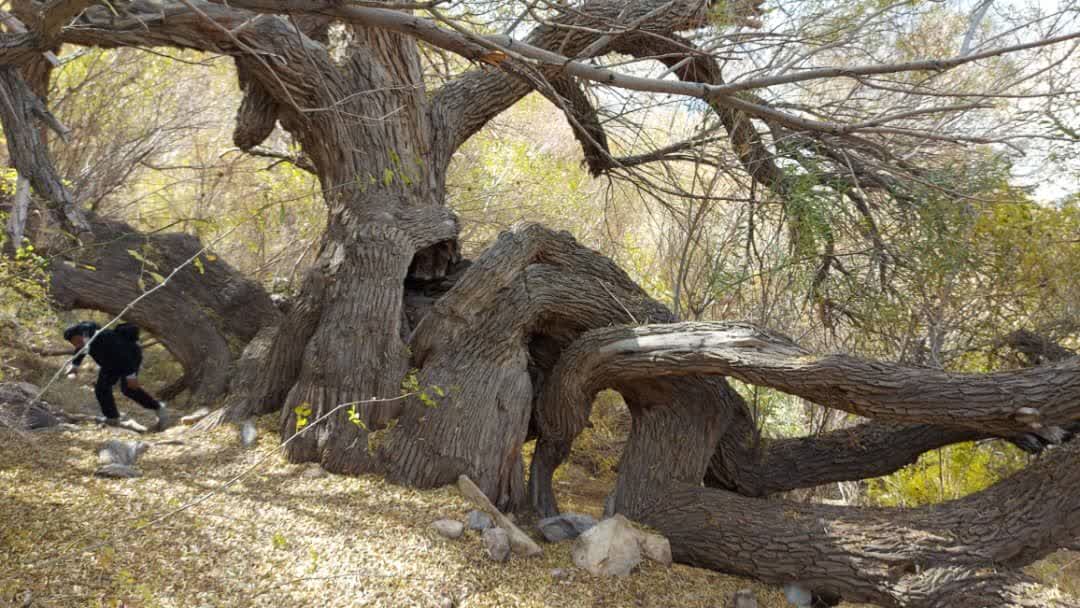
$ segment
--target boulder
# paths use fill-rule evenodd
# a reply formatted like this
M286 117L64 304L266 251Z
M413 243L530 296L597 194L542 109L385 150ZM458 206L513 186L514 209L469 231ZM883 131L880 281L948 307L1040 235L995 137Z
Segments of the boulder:
M141 477L141 472L133 466L113 463L107 464L97 469L94 473L95 476L106 478L134 478Z
M730 603L730 608L758 608L758 605L756 597L752 591L748 589L743 589L738 591L734 594Z
M99 464L104 465L108 465L113 464L127 466L133 466L139 457L149 449L150 445L144 442L138 441L128 442L116 440L109 440L99 449L98 456Z
M447 538L456 539L462 536L464 529L464 525L459 521L448 519L441 519L433 522L432 527L441 535Z
M578 537L572 551L572 557L575 565L599 576L626 576L641 562L641 551L639 545L639 534L623 515L616 515L601 522Z
M572 513L564 513L556 516L542 519L536 525L548 542L557 542L574 539L597 524L596 519L588 515Z
M671 566L672 562L672 557L670 543L664 536L657 534L638 531L638 537L639 547L643 555L648 559L666 566Z
M478 510L470 510L467 516L467 527L472 530L481 531L495 527L494 521L492 519L488 514Z
M503 528L495 527L484 530L482 537L486 552L491 559L498 562L505 562L509 557L511 550L509 535Z
M20 430L34 430L55 427L62 422L62 416L50 410L47 403L35 399L40 392L39 388L33 384L22 382L2 382L0 386L0 425L6 426Z

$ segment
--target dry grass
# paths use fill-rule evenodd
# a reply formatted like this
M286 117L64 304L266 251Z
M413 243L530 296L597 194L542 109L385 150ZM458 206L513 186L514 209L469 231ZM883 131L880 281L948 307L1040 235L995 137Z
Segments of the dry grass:
M139 461L145 477L132 480L94 479L97 446L124 431L98 429L34 434L32 444L6 436L0 444L0 573L0 597L8 599L30 591L39 606L438 606L444 596L468 607L519 606L660 606L721 607L736 589L754 587L763 607L786 606L779 591L747 581L684 566L666 569L650 563L626 579L599 579L572 568L568 543L546 546L543 557L496 564L486 559L475 533L455 542L440 538L429 525L440 516L463 517L470 507L453 489L418 491L395 486L374 477L302 478L303 466L288 465L276 453L237 484L201 505L179 512L158 525L145 527L155 517L212 491L274 449L273 421L265 418L257 450L242 450L230 428L193 436L178 428L148 439L181 438L184 446L156 445ZM549 572L558 567L572 573L568 581L554 581ZM567 506L595 511L597 505L581 505L572 497Z
M788 607L779 590L746 580L679 565L667 570L650 562L626 579L599 579L572 567L569 543L546 545L544 556L496 564L486 559L476 533L454 542L441 538L429 526L438 517L463 518L470 507L452 488L424 492L395 486L375 477L304 477L306 467L287 464L275 451L277 436L273 416L262 419L257 449L243 450L230 427L196 435L180 427L142 440L180 439L183 445L155 445L138 463L145 476L134 480L95 479L96 450L106 439L136 437L118 429L84 427L76 431L32 433L28 440L0 430L0 607L29 591L36 606L212 607L221 606L440 606L446 597L462 607L723 607L737 588L753 588L763 608ZM582 436L583 447L555 478L563 508L599 516L603 499L614 480L613 466L625 423L618 403L598 402L594 427ZM50 390L49 400L71 411L97 413L89 386L61 381ZM1067 589L1080 570L1075 554L1061 553L1032 567L1041 578ZM212 492L220 493L153 526L148 522ZM121 407L147 424L150 416L122 399ZM554 580L550 572L557 567L571 573L568 580ZM251 469L235 486L220 490L229 479Z

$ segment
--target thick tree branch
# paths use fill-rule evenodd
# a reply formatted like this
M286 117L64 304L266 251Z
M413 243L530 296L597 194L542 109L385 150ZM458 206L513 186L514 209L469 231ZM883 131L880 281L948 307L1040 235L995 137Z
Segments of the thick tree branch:
M722 375L800 396L820 404L867 417L898 422L932 424L987 433L1016 434L1046 425L1063 425L1080 417L1080 361L1072 359L1050 366L985 374L959 374L864 360L844 355L812 355L787 339L748 325L731 323L690 323L682 324L596 331L582 338L570 353L577 359L572 363L564 357L567 377L563 382L566 399L573 399L584 392L636 378L677 375Z
M816 436L786 439L761 440L747 416L738 413L739 420L733 421L725 434L721 437L705 478L706 485L734 491L745 496L762 496L797 489L814 487L840 481L854 481L887 475L915 462L923 453L959 442L981 439L987 436L976 431L921 424L900 424L872 421Z
M16 68L9 66L0 66L0 121L2 121L10 158L18 173L29 181L37 193L50 203L51 207L75 231L87 230L89 226L83 212L79 209L73 196L55 170L40 130L36 126L39 121L65 135L66 131L45 107L41 100L33 93Z
M891 607L1018 605L1076 606L1061 596L1035 595L1032 582L1014 571L1070 543L1080 532L1080 494L1072 490L1080 480L1080 445L1074 443L1055 450L1026 469L984 491L948 503L909 510L868 509L754 499L727 492L677 483L652 487L653 499L626 495L616 509L656 528L670 539L674 558L681 562L757 578L775 584L796 581L807 588L837 592L849 601L868 601Z

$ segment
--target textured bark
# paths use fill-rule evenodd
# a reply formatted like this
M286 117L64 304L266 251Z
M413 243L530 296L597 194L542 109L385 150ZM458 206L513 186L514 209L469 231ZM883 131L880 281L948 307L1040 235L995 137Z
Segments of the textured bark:
M761 447L739 396L710 385L694 397L686 385L666 386L700 373L754 370L759 376L781 368L786 375L803 363L804 354L786 340L741 324L685 324L668 326L592 330L563 351L536 405L541 436L535 459L545 458L539 446L546 434L579 432L596 391L611 387L625 394L634 420L621 462L613 509L655 527L669 538L677 561L754 577L772 583L798 582L805 587L887 606L957 606L1069 604L1014 571L1065 545L1080 532L1080 497L1070 490L1076 482L1080 445L1072 443L1051 452L1040 463L985 491L954 502L910 511L846 508L757 499L739 494L759 495L799 486L889 472L936 445L979 437L974 431L917 425L886 425L874 422L821 437L779 441ZM703 475L711 484L734 488L740 493L700 488ZM555 501L534 495L534 504L544 513ZM530 488L551 491L530 479ZM908 442L889 450L890 441ZM889 386L903 394L902 382ZM782 367L772 357L789 362Z
M222 261L202 256L202 273L193 264L177 273L168 284L141 301L125 314L125 318L153 334L182 365L195 402L207 405L225 394L232 361L263 326L276 324L280 316L266 293ZM145 235L122 223L97 220L92 223L92 231L83 235L88 238L75 259L58 258L51 268L51 293L57 305L66 309L91 309L117 315L145 291L140 282L147 288L157 283L148 270L164 276L202 249L202 244L190 235L175 233ZM144 261L137 259L130 251L136 252Z
M660 369L664 375L728 375L748 383L773 388L805 398L825 406L876 419L933 424L988 433L1022 432L1039 424L1064 424L1080 417L1080 361L1073 359L1042 367L983 374L962 374L869 361L843 355L812 355L784 337L739 323L691 323L675 325L607 330L594 336L595 345L581 356L594 359L587 366L616 382L621 378L656 374Z
M956 501L910 510L866 509L747 498L734 493L677 483L656 485L643 491L652 496L620 495L615 510L652 526L669 538L676 561L748 576L772 583L798 582L806 587L839 593L848 601L870 601L885 606L966 606L1009 605L1025 592L1024 579L1010 569L1019 568L1063 546L1080 533L1080 495L1070 490L1080 481L1080 444L1073 443L1055 450L1035 464L984 491ZM652 465L664 469L664 460ZM664 470L653 474L662 480Z
M421 386L439 386L449 394L433 409L411 400L394 429L376 443L379 465L392 479L425 488L452 483L460 474L466 474L501 508L514 508L522 504L525 490L520 448L527 434L535 389L533 378L543 376L560 349L588 329L629 321L628 310L638 319L669 320L671 315L642 291L612 261L578 244L567 233L556 233L532 224L501 235L498 241L473 264L416 328L411 344Z
M720 439L704 480L706 485L734 491L745 496L762 496L796 489L813 487L840 481L854 481L887 475L915 462L923 453L959 442L983 439L987 436L974 431L919 424L901 424L872 421L810 437L765 440L760 437L743 403L735 411L727 432ZM742 401L736 393L733 398Z
M439 29L394 11L329 2L235 0L228 5L194 1L164 3L160 15L126 20L92 9L62 34L65 41L104 46L162 45L211 51L239 58L245 94L236 143L253 146L270 134L275 120L296 137L321 182L328 210L328 226L315 269L284 323L259 335L243 357L237 377L253 385L229 407L235 415L282 407L282 434L292 436L301 410L310 420L340 405L396 395L408 366L420 367L419 385L450 390L434 409L412 401L357 405L352 417L344 410L287 447L291 460L319 460L332 472L379 471L414 486L442 485L466 473L501 508L517 507L525 494L520 450L533 416L540 436L536 457L548 479L586 419L591 378L573 382L566 349L586 331L623 323L671 322L671 314L649 298L612 263L563 235L528 226L502 237L439 301L408 308L406 283L442 277L455 266L457 225L442 208L446 168L454 151L486 122L533 89L537 78L513 60L496 61L504 70L469 73L427 98L414 41L403 33L440 37ZM778 582L796 581L889 605L940 605L968 584L989 598L1024 592L1025 582L1012 573L987 573L990 564L1023 565L1077 532L1075 447L1057 450L1031 469L968 500L907 512L846 510L753 499L700 487L719 444L723 466L726 447L746 440L744 406L719 376L726 373L860 413L898 421L942 423L960 431L1012 432L1038 422L1062 422L1075 415L1075 363L974 379L837 357L815 358L787 341L736 325L705 332L705 339L682 327L618 330L615 341L584 353L583 365L623 392L635 416L615 496L615 507L666 532L680 560ZM592 56L699 25L706 11L704 1L591 2L562 13L530 34L529 43L573 56ZM256 15L235 6L272 10L295 8L344 19L354 31L348 56L340 65L330 60L320 32L273 15ZM713 477L749 493L754 467L837 453L839 442L829 436L817 442L770 446L749 468L734 466ZM721 114L747 170L761 183L777 184L769 156L745 115ZM689 62L679 78L716 83L720 75ZM904 428L891 431L923 446L944 439L923 430ZM483 45L451 40L469 60L484 60ZM865 426L865 459L887 440ZM731 96L717 101L719 108L748 105ZM682 330L693 340L672 345L671 334ZM810 470L802 481L824 478L822 471ZM410 323L431 306L414 331Z
M236 146L243 150L250 150L265 141L275 128L279 111L279 104L249 73L254 67L249 65L257 61L251 58L236 58L237 75L243 96L237 115L233 138Z
M3 126L10 158L19 175L29 181L39 195L49 202L54 212L66 221L67 225L77 231L86 230L89 226L83 213L77 206L74 198L52 166L39 124L43 124L63 134L64 129L48 111L39 97L35 95L15 67L0 66L0 120Z

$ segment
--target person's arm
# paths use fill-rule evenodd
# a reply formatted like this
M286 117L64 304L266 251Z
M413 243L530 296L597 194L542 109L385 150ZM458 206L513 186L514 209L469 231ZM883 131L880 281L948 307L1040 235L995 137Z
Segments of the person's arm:
M74 378L76 377L80 366L83 360L86 355L86 351L78 352L82 349L76 349L75 353L76 355L72 361L71 361L67 376L69 378Z

